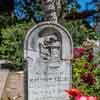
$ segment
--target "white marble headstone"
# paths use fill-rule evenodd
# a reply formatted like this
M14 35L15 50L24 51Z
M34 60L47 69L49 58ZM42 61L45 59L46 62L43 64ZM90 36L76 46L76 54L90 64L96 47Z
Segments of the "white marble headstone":
M24 49L24 58L27 63L26 70L26 78L27 76L26 83L27 81L26 88L27 88L26 90L27 100L68 100L69 98L66 94L64 90L70 88L72 83L71 84L72 80L71 61L70 61L72 58L72 40L70 35L61 25L50 22L45 22L41 23L32 28L28 33L25 40Z

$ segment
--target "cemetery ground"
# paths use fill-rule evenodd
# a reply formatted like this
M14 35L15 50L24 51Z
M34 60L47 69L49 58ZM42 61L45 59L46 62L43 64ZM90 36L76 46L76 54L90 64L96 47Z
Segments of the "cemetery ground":
M4 71L0 70L0 99L3 100L25 100L23 99L24 97L24 77L23 70L25 66L22 64L24 63L23 56L23 44L25 36L28 30L34 26L35 24L35 23L31 21L27 22L17 22L16 24L12 22L8 21L10 22L8 26L6 21L0 30L0 59L7 59L11 61L12 61L15 66L7 68L7 70L3 72ZM73 41L75 49L75 53L74 58L72 62L73 74L73 84L72 82L73 87L77 88L83 92L85 93L83 94L89 96L89 95L98 97L98 100L100 99L100 56L99 52L95 58L94 57L93 53L93 44L94 42L87 41L85 46L84 47L83 41L86 40L87 37L94 41L99 40L100 40L100 33L97 33L93 30L86 27L82 20L78 20L80 21L67 21L69 22L63 24L66 28L71 34ZM13 71L11 70L12 68L13 70ZM100 51L100 46L99 49Z

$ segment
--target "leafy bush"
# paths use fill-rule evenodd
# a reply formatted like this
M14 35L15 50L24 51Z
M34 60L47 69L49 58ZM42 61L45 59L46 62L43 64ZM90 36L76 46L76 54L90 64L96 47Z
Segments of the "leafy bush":
M69 31L72 36L73 42L75 47L81 46L83 42L87 37L91 39L98 40L99 39L100 41L100 33L95 32L94 30L88 27L86 27L86 23L83 22L83 20L70 20L68 21L64 21L64 25L68 31Z
M98 100L100 99L100 91L99 93L100 89L100 62L96 59L92 53L92 51L91 50L87 50L85 51L82 49L73 49L76 51L74 51L76 56L75 57L74 61L73 62L73 87L75 87L79 89L85 93L84 95L91 96L91 95L93 96L97 96L98 98ZM99 54L98 57L99 59Z
M7 27L3 27L1 28L0 37L0 59L7 59L13 62L13 64L15 64L17 66L16 69L20 69L21 68L22 70L23 56L23 47L24 39L25 35L29 29L33 26L34 26L34 22L30 22L32 21L28 22L18 22L14 25L9 26L9 24Z
M12 16L9 16L5 14L1 16L0 14L0 30L5 27L13 25L16 23L16 19Z
M17 22L15 18L13 16L9 16L3 15L5 16L0 16L0 59L8 59L12 61L17 67L16 67L17 69L22 68L23 58L22 60L23 56L22 58L23 50L22 52L23 46L23 42L25 35L30 28L34 26L35 22L30 20L29 22L27 21L23 21ZM83 20L77 20L75 21L64 21L64 23L63 23L65 27L71 34L73 39L74 46L80 46L83 42L83 40L85 40L87 36L93 39L100 39L100 37L99 33L97 33L90 29L85 27L84 23L83 25Z

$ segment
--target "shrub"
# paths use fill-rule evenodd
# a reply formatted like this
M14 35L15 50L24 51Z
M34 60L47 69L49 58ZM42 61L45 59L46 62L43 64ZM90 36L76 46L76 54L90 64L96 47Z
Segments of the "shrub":
M22 57L23 51L23 43L25 35L30 28L34 26L35 22L30 20L29 22L27 21L23 21L17 22L15 18L12 16L7 16L3 15L5 16L0 16L0 59L7 59L12 61L17 67L16 67L17 69L22 68L23 61ZM100 39L100 35L92 30L88 28L85 27L83 23L83 20L77 20L75 21L64 21L64 25L67 30L71 33L74 45L75 46L80 46L82 44L84 39L88 36L93 39Z
M73 87L79 88L79 89L85 93L85 95L89 96L87 95L97 96L99 100L100 98L100 91L99 93L100 89L100 64L98 60L97 61L93 54L91 50L86 50L88 51L85 51L83 55L79 56L78 57L74 59L73 64ZM98 57L99 59L99 54Z
M81 46L84 40L86 40L87 37L91 39L98 40L100 40L100 33L95 32L94 30L88 27L86 27L86 24L82 21L84 20L68 20L70 21L66 20L68 21L64 21L64 25L68 31L69 31L72 36L73 42L75 47Z
M2 27L0 34L0 59L7 59L13 62L13 64L17 65L16 66L16 69L22 69L23 59L23 47L24 39L25 35L29 29L33 26L34 26L34 22L30 22L32 21L28 22L18 22L14 25L9 26L5 27Z

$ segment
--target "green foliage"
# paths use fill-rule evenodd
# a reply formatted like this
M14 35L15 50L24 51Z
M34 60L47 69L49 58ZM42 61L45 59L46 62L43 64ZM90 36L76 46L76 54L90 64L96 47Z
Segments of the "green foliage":
M22 68L21 65L22 67L23 60L22 58L23 54L22 50L23 48L23 42L25 35L30 28L33 27L35 23L31 21L28 22L24 21L17 22L15 18L13 17L15 16L9 16L3 15L1 16L0 17L0 59L8 59L12 61L17 67L16 67L17 69ZM83 20L75 20L77 21L73 20L74 21L68 20L70 21L64 21L64 23L63 23L67 30L71 33L74 45L75 46L80 46L86 38L87 37L89 37L93 39L100 39L100 37L99 33L94 32L92 29L86 28L84 24L83 25Z
M64 25L69 32L71 33L73 41L75 47L80 46L82 45L80 44L82 44L84 40L86 40L87 37L91 39L97 40L100 39L100 33L95 32L94 30L88 27L86 27L86 24L83 24L83 20L70 20L68 21L64 21Z
M94 57L93 56L93 60L92 58L90 62L88 59L89 51L88 52L84 52L86 53L80 57L74 59L73 64L73 86L79 89L84 93L86 93L83 95L96 96L98 97L98 100L100 99L100 64L98 60ZM93 73L89 76L85 76L87 75L89 74L87 73ZM96 57L99 58L99 57L100 56Z
M30 28L34 25L34 22L30 22L32 21L28 22L19 22L21 23L17 22L15 25L7 26L8 27L3 27L1 28L0 37L0 59L7 59L13 62L13 64L15 64L17 66L16 69L22 69L23 59L23 46L25 35Z
M12 17L14 16L9 16L6 14L2 15L0 15L0 30L5 27L12 25L14 25L16 22L15 18Z

